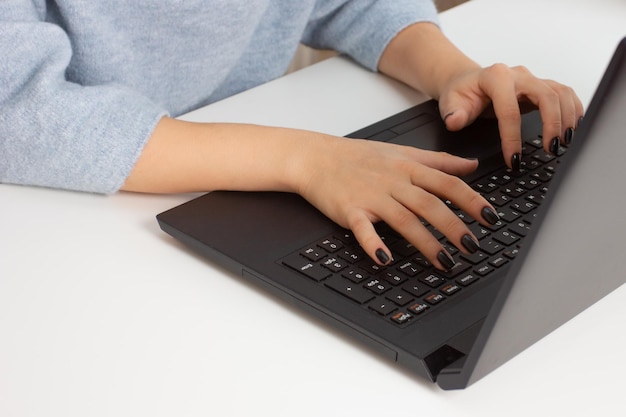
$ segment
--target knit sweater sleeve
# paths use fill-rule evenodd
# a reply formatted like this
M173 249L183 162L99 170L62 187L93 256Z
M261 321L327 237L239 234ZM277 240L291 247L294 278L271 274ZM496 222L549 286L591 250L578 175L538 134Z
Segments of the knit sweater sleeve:
M119 189L130 172L156 124L166 112L146 98L122 86L111 83L94 86L80 85L66 81L65 74L73 53L71 43L66 33L59 26L40 20L40 13L31 2L7 0L0 3L0 71L0 183L24 184L102 193L111 193Z
M366 0L353 1L339 0L318 0L303 37L303 43L314 48L325 49L331 49L348 55L364 66L373 71L377 70L379 60L388 43L403 29L416 22L429 22L438 24L437 11L433 0Z

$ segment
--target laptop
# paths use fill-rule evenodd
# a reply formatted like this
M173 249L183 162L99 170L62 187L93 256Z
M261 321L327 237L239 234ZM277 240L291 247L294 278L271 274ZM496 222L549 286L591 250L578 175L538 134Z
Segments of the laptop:
M523 160L521 173L507 171L501 153L496 121L482 119L460 132L448 132L441 121L436 101L428 101L347 136L392 142L480 159L480 170L463 179L489 199L502 217L494 227L484 227L448 203L480 240L480 252L464 256L428 223L424 222L458 261L451 271L438 271L398 233L382 223L375 225L394 255L394 264L381 268L368 258L358 246L350 231L337 226L298 195L278 192L211 192L157 215L158 224L167 233L212 261L295 305L313 317L331 325L396 363L445 389L461 389L471 385L626 282L626 259L623 255L622 236L626 235L626 222L623 218L626 143L623 134L626 130L626 37L618 46L571 145L556 157L541 150L541 122L537 111L522 116Z

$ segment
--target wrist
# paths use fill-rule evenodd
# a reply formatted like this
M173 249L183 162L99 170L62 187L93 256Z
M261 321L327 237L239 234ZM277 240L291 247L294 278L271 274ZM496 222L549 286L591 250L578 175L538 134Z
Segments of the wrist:
M381 58L379 65L380 71L438 100L442 92L451 81L464 73L481 68L478 64L461 52L441 31L437 26L431 23L416 23L404 29L388 45Z

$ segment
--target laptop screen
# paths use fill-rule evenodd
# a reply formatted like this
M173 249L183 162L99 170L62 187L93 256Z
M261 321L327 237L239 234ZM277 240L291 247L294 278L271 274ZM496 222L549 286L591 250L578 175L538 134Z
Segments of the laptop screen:
M527 248L527 255L498 315L497 305L487 319L481 336L486 342L482 351L478 342L467 361L478 360L468 380L468 385L478 380L575 316L586 308L626 282L626 259L623 252L623 238L626 234L626 220L624 220L626 167L623 159L626 154L626 117L626 39L620 45L604 76L588 110L578 136L570 148L571 156L560 180L558 188L554 186L551 204L531 246ZM464 372L471 372L471 365ZM441 383L446 384L445 375Z

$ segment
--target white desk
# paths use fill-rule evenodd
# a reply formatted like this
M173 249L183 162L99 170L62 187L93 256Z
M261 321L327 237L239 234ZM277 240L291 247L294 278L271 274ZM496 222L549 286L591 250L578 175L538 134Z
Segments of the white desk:
M221 271L185 249L159 230L154 215L188 199L191 195L159 196L120 194L109 197L0 184L0 417L77 416L336 416L425 415L431 416L626 415L624 398L626 293L624 286L466 391L444 392L408 374L238 278ZM537 74L573 85L587 104L617 43L626 33L626 1L620 0L474 0L442 15L443 28L459 46L484 65L497 61L527 65ZM422 96L338 57L189 115L192 119L251 122L299 127L344 134L423 100Z

